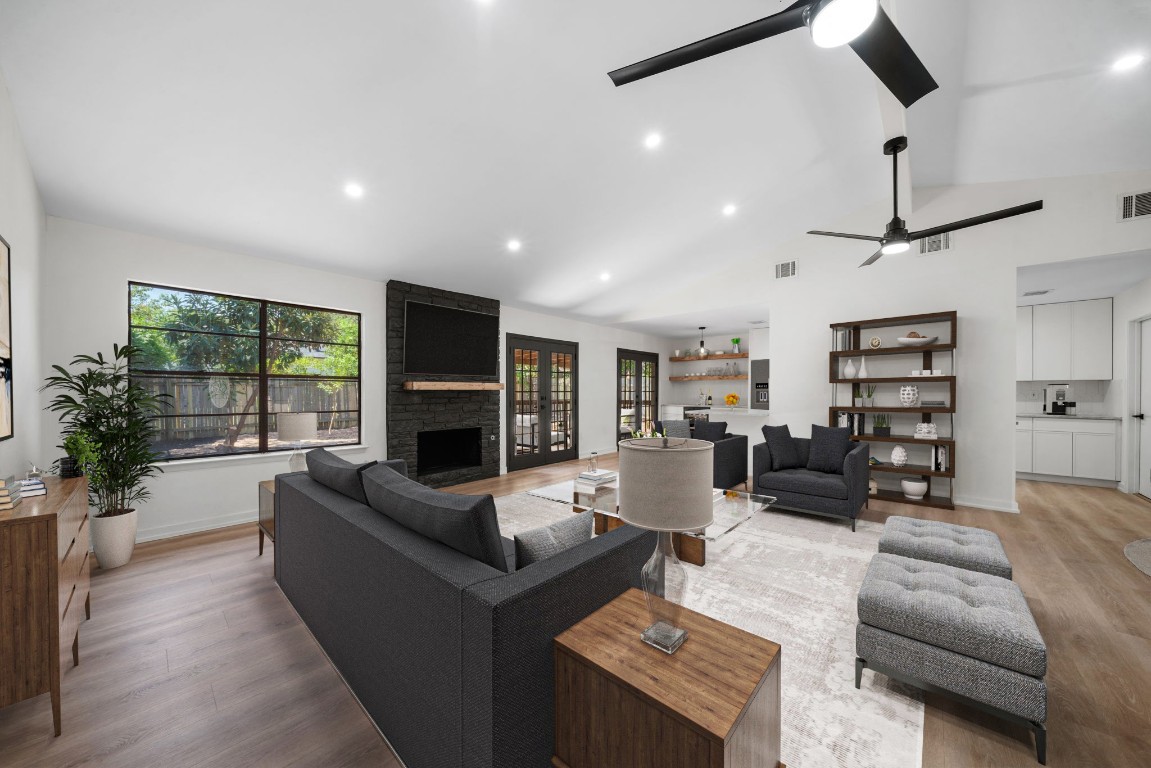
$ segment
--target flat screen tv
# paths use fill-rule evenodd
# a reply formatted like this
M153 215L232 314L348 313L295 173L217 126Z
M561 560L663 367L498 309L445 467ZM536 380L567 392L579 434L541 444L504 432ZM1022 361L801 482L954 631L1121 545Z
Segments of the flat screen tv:
M411 301L407 301L405 309L404 374L420 374L499 377L499 316Z

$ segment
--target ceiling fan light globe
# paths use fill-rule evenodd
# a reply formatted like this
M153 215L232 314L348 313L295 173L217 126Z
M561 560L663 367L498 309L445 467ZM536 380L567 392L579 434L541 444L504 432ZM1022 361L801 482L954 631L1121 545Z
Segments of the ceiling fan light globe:
M877 16L878 0L822 0L812 7L812 12L809 18L809 26L813 41L819 47L832 48L844 45L854 40L868 28Z
M881 250L884 255L892 255L902 253L908 251L910 248L910 242L903 240L887 241L882 245Z

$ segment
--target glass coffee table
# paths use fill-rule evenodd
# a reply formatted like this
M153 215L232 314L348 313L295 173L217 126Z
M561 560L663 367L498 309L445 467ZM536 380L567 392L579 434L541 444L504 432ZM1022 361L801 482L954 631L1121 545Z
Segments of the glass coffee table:
M676 551L681 561L701 566L706 564L706 546L709 541L715 542L733 531L756 514L766 509L776 501L774 497L731 490L713 489L713 523L697 531L674 535ZM573 511L578 512L588 508L594 509L595 533L599 535L625 524L618 513L618 480L596 486L578 481L563 482L528 491L529 495L573 505Z

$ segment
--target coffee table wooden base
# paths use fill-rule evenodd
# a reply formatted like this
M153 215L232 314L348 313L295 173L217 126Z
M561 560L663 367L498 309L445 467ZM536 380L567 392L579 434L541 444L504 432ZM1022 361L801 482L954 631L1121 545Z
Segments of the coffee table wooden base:
M706 563L706 540L683 535L679 533L673 533L673 543L677 556L683 562L703 567ZM594 529L597 536L627 524L618 518L606 515L597 510L594 514Z

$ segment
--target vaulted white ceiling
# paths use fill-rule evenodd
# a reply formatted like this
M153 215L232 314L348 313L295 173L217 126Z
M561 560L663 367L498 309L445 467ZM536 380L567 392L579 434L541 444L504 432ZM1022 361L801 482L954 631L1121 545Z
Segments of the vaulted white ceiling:
M5 0L0 6L0 62L48 213L374 278L398 278L500 298L515 305L611 323L638 293L652 295L733 263L754 261L803 230L827 227L840 216L889 195L888 159L881 155L880 84L849 49L821 50L800 30L618 89L605 76L612 69L785 8L784 0L406 0L365 0L127 1ZM942 86L909 110L912 176L919 184L949 184L1151 167L1151 66L1118 78L1106 67L1128 48L1151 53L1151 26L1145 2L1062 0L905 0L893 9L897 23ZM349 200L341 190L352 179L367 188L363 200ZM663 133L663 147L650 153L641 144L650 130ZM516 255L503 246L513 236L525 245ZM729 201L740 207L733 218L720 213Z

